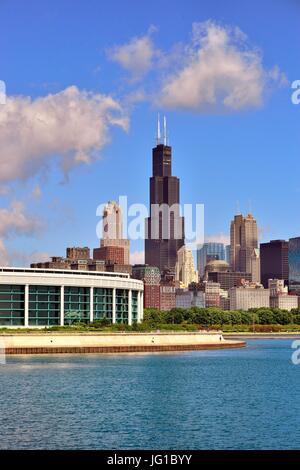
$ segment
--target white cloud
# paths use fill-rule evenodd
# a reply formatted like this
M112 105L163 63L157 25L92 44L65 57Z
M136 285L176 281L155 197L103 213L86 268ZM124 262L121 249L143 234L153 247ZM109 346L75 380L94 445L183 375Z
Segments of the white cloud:
M74 85L56 94L52 94L34 99L20 96L8 97L5 106L0 107L0 138L1 146L0 169L0 183L18 179L26 179L47 168L53 159L58 159L61 168L66 175L74 167L81 164L88 164L99 156L99 152L109 140L109 127L118 126L127 131L128 126L128 120L124 115L121 105L110 96L95 94L80 90Z
M15 251L9 252L6 246L5 240L17 235L33 236L38 234L42 228L42 224L38 218L31 215L26 212L24 204L19 201L13 201L8 208L0 208L0 265L5 266L15 264L15 260L23 260L27 256Z
M15 266L30 266L31 263L50 261L50 257L49 253L36 251L29 253L29 254L22 251L16 250L15 250L10 253L9 262L9 264Z
M144 264L144 251L136 251L130 254L130 262L132 265L137 264Z
M42 252L34 251L28 255L30 263L39 262L45 262L50 260L50 256L48 252Z
M3 240L1 238L0 241L0 266L8 266L10 263L10 259L8 251L5 245Z
M205 242L208 243L222 243L225 245L229 245L230 243L230 236L226 234L222 233L218 233L218 234L206 236L205 238Z
M138 103L145 101L146 97L145 91L142 89L137 89L132 92L131 92L124 96L123 101L123 105L127 108L125 109L130 110Z
M23 203L19 201L13 201L8 208L0 208L0 238L7 238L13 235L34 235L38 233L41 229L42 225L39 219L26 213L25 208Z
M6 246L4 240L0 239L0 266L16 266L29 267L31 263L48 261L50 259L50 255L46 252L41 252L35 251L29 254L22 251L16 250L9 251Z
M181 65L176 67L175 71L167 73L163 81L161 91L156 99L157 105L172 109L191 110L195 112L200 112L220 109L225 109L233 111L251 107L257 107L262 104L265 91L271 82L275 82L280 85L284 83L285 77L276 66L269 71L263 68L262 55L258 50L248 46L246 35L239 29L219 25L211 21L201 23L195 23L193 27L192 42L186 46L181 54Z
M117 45L111 48L108 52L108 57L113 61L119 64L126 70L130 72L134 81L140 79L152 68L154 59L157 53L151 37L151 34L156 28L150 27L146 35L132 38L129 42L122 45Z

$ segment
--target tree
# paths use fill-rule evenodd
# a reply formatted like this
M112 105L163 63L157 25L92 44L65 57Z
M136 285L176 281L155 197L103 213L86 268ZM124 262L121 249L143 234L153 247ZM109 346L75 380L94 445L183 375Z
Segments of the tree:
M69 324L67 325L71 325L73 324L81 321L81 312L77 310L71 310L65 312L64 317L65 323Z
M208 309L204 308L194 308L193 311L194 322L199 325L206 326L210 325L210 319L208 313Z
M293 315L293 323L298 324L296 325L300 325L300 314L295 314L297 315Z
M253 312L252 313L250 312L242 311L240 312L241 316L241 324L245 324L249 325L254 323L258 323L258 319L257 315Z
M286 325L293 322L293 316L290 312L278 309L273 309L273 313L277 323L281 324L282 325Z
M166 318L166 323L178 324L182 323L184 319L184 314L183 316L184 309L182 308L174 308L167 312L166 311L165 320Z
M263 309L258 309L256 313L257 313L258 319L260 324L266 325L271 324L276 324L277 322L275 316L271 310L269 309L265 309L261 308Z
M242 322L242 316L240 311L231 311L230 313L231 323L235 325L243 323Z
M149 308L144 310L144 322L150 323L152 324L161 323L162 321L162 313L160 310L152 308Z

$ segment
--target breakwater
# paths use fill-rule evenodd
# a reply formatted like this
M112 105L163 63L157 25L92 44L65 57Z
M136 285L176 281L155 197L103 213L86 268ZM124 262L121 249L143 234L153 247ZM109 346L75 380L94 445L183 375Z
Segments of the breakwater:
M135 352L176 351L211 349L236 348L244 347L246 343L240 340L230 340L224 339L222 332L171 332L129 333L124 333L24 333L19 333L15 334L5 333L0 335L1 348L4 349L6 354L31 354L76 353L112 353Z

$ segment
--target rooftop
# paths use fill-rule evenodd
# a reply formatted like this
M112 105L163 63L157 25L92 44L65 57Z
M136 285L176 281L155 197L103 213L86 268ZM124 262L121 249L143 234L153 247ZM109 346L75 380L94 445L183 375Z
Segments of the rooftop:
M108 272L98 271L75 270L67 269L68 270L60 269L33 268L11 267L0 267L0 273L27 273L27 274L31 273L48 274L75 275L99 277L115 277L130 278L129 273Z

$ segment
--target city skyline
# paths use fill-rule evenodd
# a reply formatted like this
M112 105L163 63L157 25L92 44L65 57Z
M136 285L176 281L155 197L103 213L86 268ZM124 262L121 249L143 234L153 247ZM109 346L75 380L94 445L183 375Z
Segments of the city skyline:
M152 176L150 177L149 198L149 216L145 221L145 263L151 265L159 267L162 273L167 268L175 273L178 251L185 243L185 225L184 218L180 213L180 179L172 173L172 147L167 144L167 134L166 119L164 116L163 139L161 142L160 120L158 116L157 139L157 144L152 150ZM168 209L166 213L157 209L164 206Z
M292 54L286 55L283 50L300 41L295 12L298 7L291 2L290 9L284 9L284 3L256 2L257 22L249 21L248 6L240 12L231 1L225 6L213 2L198 9L197 2L189 2L190 8L178 5L178 16L168 17L169 2L159 6L160 15L155 14L156 3L142 8L136 3L130 8L128 25L113 21L112 7L108 4L101 11L94 0L85 9L81 4L71 10L68 0L52 8L48 2L48 15L43 15L37 1L27 6L20 5L23 21L12 35L10 29L15 17L9 4L1 5L2 23L0 38L3 45L1 80L5 81L8 101L0 107L0 116L9 108L11 121L19 132L13 131L4 119L7 139L2 136L2 148L0 230L0 263L23 266L40 258L63 252L66 245L98 246L95 229L98 220L95 214L98 204L127 193L130 204L138 202L148 205L148 180L151 164L150 153L154 143L156 115L158 111L167 115L170 130L168 138L173 149L174 173L181 179L181 203L204 203L206 241L228 241L230 220L237 211L237 203L243 215L251 211L258 222L259 242L298 237L300 226L293 216L296 212L299 195L297 176L299 139L297 135L299 108L291 103L291 82L297 78L297 68ZM183 50L192 52L185 67L191 67L197 86L204 85L200 71L194 68L197 53L204 55L213 38L218 41L218 52L227 59L240 59L244 65L239 76L220 92L223 98L231 97L231 105L220 109L216 101L210 110L203 106L203 99L197 93L195 110L192 102L182 102L182 96L174 93L174 73L183 72L177 62ZM70 126L61 135L57 126L52 127L52 141L58 144L49 146L47 136L37 141L35 130L31 140L34 145L29 156L19 135L25 130L21 122L31 122L35 112L48 123L53 100ZM244 83L245 62L244 47L256 61L257 80L251 77L251 85L259 85L254 97L252 86L244 88L243 99L246 106L233 109L232 92ZM80 132L74 131L74 123L69 119L68 106L74 102L80 118L82 107L87 106L87 119L78 121ZM97 138L84 147L79 137L85 128L97 134ZM209 79L213 84L213 92L217 92L224 76L221 69ZM134 261L140 261L144 243L133 241ZM76 151L67 159L66 152L73 149L69 133L76 136ZM95 109L95 95L108 95L109 101L97 100L101 110ZM22 52L17 45L24 44L25 57L33 65L26 69ZM160 74L169 77L170 88L164 87ZM60 20L67 9L69 22L66 27ZM101 160L94 159L93 154L97 144L101 154ZM156 91L165 94L159 104L154 100ZM272 35L264 26L266 19L273 25ZM273 78L267 85L263 79L271 74ZM70 41L66 44L63 40L67 32ZM38 37L42 37L43 47L39 47ZM122 2L117 2L119 11L123 10ZM50 34L54 23L56 35ZM94 127L97 121L104 127ZM148 56L138 53L147 50Z
M0 0L0 287L1 445L6 456L32 460L50 456L52 463L70 455L102 467L116 465L139 469L237 461L259 462L297 460L300 446L299 422L300 312L299 126L300 98L299 46L300 42L300 0L192 0L112 1L87 0Z

